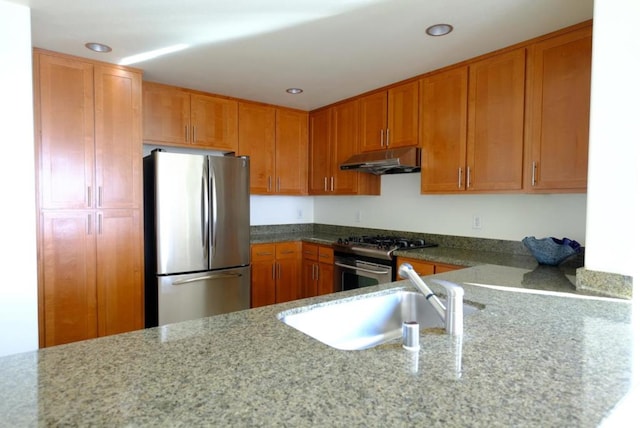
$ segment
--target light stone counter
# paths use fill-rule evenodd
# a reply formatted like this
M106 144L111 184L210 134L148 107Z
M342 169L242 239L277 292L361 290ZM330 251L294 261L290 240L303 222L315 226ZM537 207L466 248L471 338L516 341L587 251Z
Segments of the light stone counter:
M524 288L497 289L473 284L520 286L530 269L485 265L438 275L463 284L466 300L484 307L466 318L461 353L456 353L455 340L446 335L422 332L420 352L416 354L403 350L398 341L363 351L340 351L322 344L278 321L277 314L286 310L406 285L407 281L234 313L0 358L0 426L291 426L346 426L350 427L443 426L595 427L627 392L631 383L633 337L630 302L573 295L536 294ZM455 371L459 355L463 371Z

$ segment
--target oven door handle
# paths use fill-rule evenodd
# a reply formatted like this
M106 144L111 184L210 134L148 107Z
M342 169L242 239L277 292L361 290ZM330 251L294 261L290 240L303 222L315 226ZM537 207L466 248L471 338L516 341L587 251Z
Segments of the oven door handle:
M341 267L357 271L361 271L374 274L388 274L390 270L378 271L372 270L359 267L352 266L337 262L334 262L335 265Z

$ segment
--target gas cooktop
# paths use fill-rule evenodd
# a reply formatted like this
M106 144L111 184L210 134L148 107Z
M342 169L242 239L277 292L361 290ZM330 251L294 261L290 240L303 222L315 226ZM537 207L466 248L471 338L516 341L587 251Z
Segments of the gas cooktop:
M438 244L427 242L423 239L417 238L410 238L395 236L385 236L381 235L369 236L365 235L363 236L355 236L343 238L339 238L333 245L334 250L338 252L363 255L376 258L393 259L393 251L401 249L413 249L434 247Z

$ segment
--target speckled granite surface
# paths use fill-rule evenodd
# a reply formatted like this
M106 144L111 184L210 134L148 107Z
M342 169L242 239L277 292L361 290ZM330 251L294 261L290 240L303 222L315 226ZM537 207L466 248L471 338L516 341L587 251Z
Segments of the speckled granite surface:
M282 304L0 358L0 426L351 426L361 427L418 426L476 427L499 426L538 427L542 426L595 427L630 388L632 339L631 302L571 295L541 295L522 288L530 269L484 265L438 275L462 284L467 302L484 305L483 309L465 318L465 332L460 353L449 335L422 333L419 353L403 350L397 340L365 351L337 351L278 321L277 314L284 310L408 285L402 282ZM459 360L463 371L456 373Z

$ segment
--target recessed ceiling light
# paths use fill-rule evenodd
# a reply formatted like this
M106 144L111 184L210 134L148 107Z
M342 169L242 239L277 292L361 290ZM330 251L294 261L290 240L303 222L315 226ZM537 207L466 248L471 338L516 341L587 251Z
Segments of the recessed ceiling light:
M85 44L85 47L95 52L104 53L111 52L112 48L109 46L101 43L91 42Z
M453 26L449 24L438 24L430 26L426 30L426 34L430 35L431 36L441 36L449 34L453 29Z
M303 90L299 88L290 88L286 89L286 92L290 94L299 94L303 92Z

